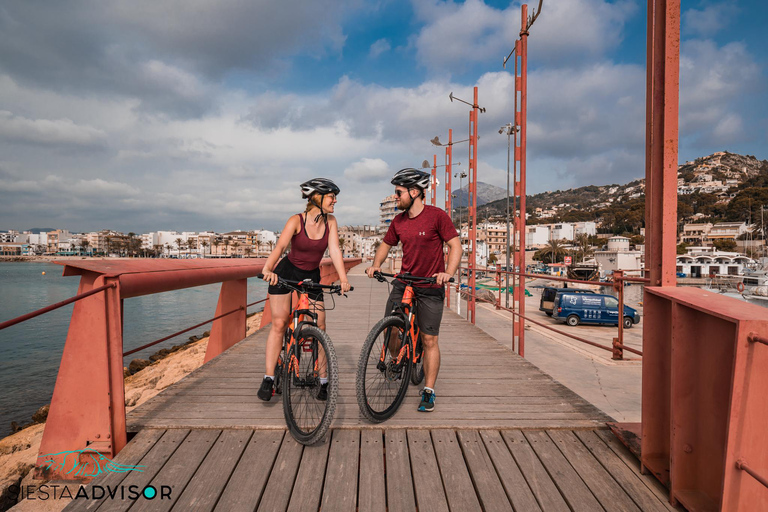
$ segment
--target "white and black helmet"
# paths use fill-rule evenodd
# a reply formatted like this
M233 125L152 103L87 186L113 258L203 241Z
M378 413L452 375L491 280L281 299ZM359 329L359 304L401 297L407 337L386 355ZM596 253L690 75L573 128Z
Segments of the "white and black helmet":
M317 193L322 195L331 194L339 195L340 191L339 187L334 182L329 179L323 178L314 178L301 184L302 198L309 198L312 194Z
M429 188L431 181L431 174L412 168L405 168L397 172L391 181L391 184L404 187L409 189L412 188L417 187L425 190Z

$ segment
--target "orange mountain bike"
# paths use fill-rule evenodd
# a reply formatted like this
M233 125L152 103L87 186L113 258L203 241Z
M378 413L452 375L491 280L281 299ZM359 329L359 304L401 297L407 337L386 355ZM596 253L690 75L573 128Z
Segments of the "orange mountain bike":
M277 285L298 292L298 303L292 314L293 318L286 328L283 345L275 371L275 392L281 394L285 419L291 433L298 442L309 446L321 440L327 431L333 419L338 395L338 365L334 347L328 334L317 326L317 312L312 310L307 291L321 289L333 294L343 295L340 285L321 285L310 280L294 281L279 278ZM327 397L321 397L321 379L327 379Z
M373 277L382 282L387 282L386 277L395 278L406 283L401 303L395 304L391 313L375 324L365 340L358 364L356 383L356 392L358 404L363 415L373 422L382 422L392 416L400 406L405 396L409 380L417 386L424 377L422 358L422 345L417 321L418 300L413 288L412 284L435 284L437 279L430 277L418 277L407 274L390 274L375 272Z

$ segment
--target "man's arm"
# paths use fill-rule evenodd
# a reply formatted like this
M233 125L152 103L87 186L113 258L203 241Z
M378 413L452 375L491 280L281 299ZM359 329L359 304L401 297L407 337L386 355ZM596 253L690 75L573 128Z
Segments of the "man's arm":
M389 252L391 248L391 246L383 242L379 246L376 252L372 266L366 269L366 274L371 278L373 277L373 273L377 271L381 271L381 266L386 259Z
M448 283L450 278L454 275L460 264L462 255L462 249L459 237L457 236L448 241L447 244L449 248L448 260L446 270L446 272L436 274L437 284L442 285Z

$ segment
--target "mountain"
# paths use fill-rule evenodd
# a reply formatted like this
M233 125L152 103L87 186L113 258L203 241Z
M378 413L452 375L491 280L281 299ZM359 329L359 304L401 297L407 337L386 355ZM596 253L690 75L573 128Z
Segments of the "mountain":
M54 228L32 228L27 230L25 230L33 234L38 234L47 232L54 231Z
M477 183L477 202L479 206L501 199L506 199L506 189L505 189L479 181ZM453 202L454 206L459 206L464 207L468 206L468 184L460 189L453 190L453 193L456 197Z

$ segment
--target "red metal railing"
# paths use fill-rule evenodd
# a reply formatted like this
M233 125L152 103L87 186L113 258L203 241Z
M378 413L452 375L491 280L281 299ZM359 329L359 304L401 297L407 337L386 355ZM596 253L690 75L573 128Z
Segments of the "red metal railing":
M768 479L760 475L747 465L747 464L743 459L739 459L736 463L737 468L744 471L765 487L768 487Z
M498 270L478 269L478 272L492 273L496 274L496 281L499 285L499 293L494 303L478 297L474 290L471 289L466 293L477 301L492 304L498 309L509 312L519 318L575 340L605 350L612 352L612 358L616 360L623 360L623 350L642 356L642 351L625 345L624 340L623 326L624 300L623 292L624 282L648 283L648 278L624 276L622 271L615 271L613 282L587 281L547 275ZM515 307L515 300L511 309L501 305L501 287L502 275L509 275L522 276L530 278L552 280L561 282L594 285L612 288L617 291L619 304L619 318L623 320L618 322L618 336L614 338L612 346L604 345L558 329L518 312ZM466 267L460 267L458 271L464 270L473 271ZM460 284L456 284L456 291L460 292ZM521 292L520 300L524 300L524 292ZM518 353L522 353L518 344Z
M190 327L154 341L131 350L123 353L123 357L127 356L168 340L195 329L219 319L230 315L254 305L265 302L268 300L267 298L248 304L244 307L240 307L223 314Z
M89 260L64 262L64 276L81 275L78 294L66 300L1 323L0 330L73 303L74 307L39 452L37 477L64 478L77 461L57 461L57 454L79 449L86 458L97 453L111 458L127 444L123 371L123 357L157 344L209 323L213 323L204 361L208 361L246 337L246 308L266 301L247 302L247 279L261 273L265 259L241 260L156 260L144 261L122 260ZM123 299L127 298L204 285L222 283L215 316L211 319L123 353L122 324ZM339 278L330 260L321 262L321 281L326 284ZM347 269L359 263L360 259L350 259L344 261ZM269 315L269 307L267 303L261 326Z

